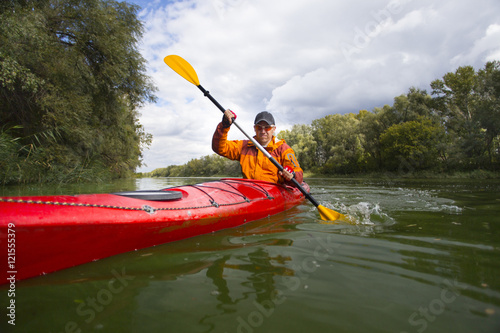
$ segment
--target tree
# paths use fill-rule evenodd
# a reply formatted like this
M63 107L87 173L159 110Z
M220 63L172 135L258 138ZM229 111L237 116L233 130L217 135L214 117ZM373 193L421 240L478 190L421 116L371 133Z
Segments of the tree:
M356 117L359 121L358 127L360 134L364 136L365 139L363 144L364 154L363 158L365 171L379 171L382 167L382 162L380 138L381 134L394 123L393 116L394 112L392 107L385 104L383 108L375 108L372 113L362 109Z
M241 169L239 161L230 160L224 157L222 157L216 154L211 154L198 159L193 159L183 165L174 165L163 168L156 169L145 175L152 177L176 177L221 176L236 177L241 176Z
M487 63L484 68L477 73L476 87L475 88L478 94L477 110L477 118L481 126L486 131L484 136L488 157L489 167L499 169L500 167L500 106L500 62L496 61Z
M359 133L358 126L359 121L354 114L343 115L335 114L313 121L312 125L313 129L313 134L318 146L317 152L320 157L320 161L321 171L325 173L341 173L345 174L358 172L362 170L364 149L363 151L364 137Z
M390 171L397 171L403 167L412 170L424 170L434 167L438 164L441 153L438 148L438 144L445 134L444 130L441 126L434 124L428 119L421 117L415 120L393 125L380 136L380 140L382 148L381 152L385 167Z
M433 101L431 96L424 90L413 87L411 87L406 95L402 95L394 98L394 104L392 109L393 113L393 124L416 120L420 117L431 118L433 117Z
M470 169L477 168L482 149L481 138L482 135L479 124L474 118L474 111L475 99L474 90L475 72L472 66L459 67L454 73L448 73L444 75L442 80L436 80L431 83L433 90L432 94L437 95L436 99L439 112L445 124L446 128L454 143L448 150L448 155L452 156L451 160L453 168L462 167Z
M142 35L143 26L136 16L137 6L109 0L48 0L42 1L14 0L0 6L1 27L0 32L0 122L16 129L10 133L21 145L30 149L19 150L19 156L24 160L20 181L32 181L42 178L47 179L79 180L84 173L87 177L104 176L129 176L141 163L142 149L150 143L151 137L138 122L138 108L145 103L155 101L155 88L145 74L145 62L137 48L137 43Z
M436 96L436 107L451 139L455 144L450 147L449 155L454 156L457 165L467 169L473 169L492 165L495 154L492 150L492 146L499 132L498 111L498 84L499 77L498 62L491 62L486 64L485 69L476 73L473 67L469 66L460 67L453 73L448 73L444 75L442 80L436 80L431 83L433 90L432 94Z

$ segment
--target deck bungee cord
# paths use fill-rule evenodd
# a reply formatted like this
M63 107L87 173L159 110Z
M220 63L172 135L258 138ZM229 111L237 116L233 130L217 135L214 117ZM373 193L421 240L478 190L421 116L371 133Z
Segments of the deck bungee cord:
M144 211L151 214L158 211L179 210L200 209L205 208L227 206L235 205L252 202L230 183L236 183L250 187L266 195L264 199L270 200L274 199L263 187L255 183L238 182L237 180L221 180L219 181L213 181L213 183L217 182L222 183L232 188L234 190L225 189L220 187L197 184L183 185L175 188L190 187L198 190L208 197L210 204L206 205L182 207L166 207L156 208L148 205L144 205L140 207L134 207L111 205L84 203L52 201L8 198L0 197L0 202L26 204L49 205L58 206L77 207L100 208L136 211ZM204 188L209 188L236 195L242 197L244 200L228 203L217 203L215 200ZM133 198L138 200L149 201L145 198ZM159 191L168 192L168 188ZM118 193L113 193L117 195L128 196ZM126 192L130 194L134 192ZM257 198L252 201L258 200Z

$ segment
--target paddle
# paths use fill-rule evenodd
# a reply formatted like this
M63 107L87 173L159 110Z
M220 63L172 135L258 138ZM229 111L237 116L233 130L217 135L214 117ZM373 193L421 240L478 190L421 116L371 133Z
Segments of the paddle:
M176 55L170 55L164 58L164 62L178 74L199 88L207 98L208 98L218 107L220 111L224 113L225 109L211 96L209 92L200 85L198 77L192 66L185 60L181 57ZM345 219L344 215L320 205L297 181L294 177L292 181L295 185L305 196L318 210L322 219L328 221L334 221L338 219ZM280 171L283 171L283 166L276 161L254 138L250 136L233 120L233 124L269 159Z

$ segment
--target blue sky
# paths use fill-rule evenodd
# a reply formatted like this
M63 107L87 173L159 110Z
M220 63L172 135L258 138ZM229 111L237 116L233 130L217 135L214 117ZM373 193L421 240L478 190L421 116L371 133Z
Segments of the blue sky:
M170 54L181 55L194 67L203 86L225 107L236 111L241 126L250 134L256 112L267 110L275 115L278 130L289 129L294 124L307 124L328 114L355 112L393 104L393 98L406 92L413 86L430 91L429 83L462 66L471 65L478 69L491 60L500 60L500 1L496 0L370 0L331 1L319 0L192 0L186 1L136 0L130 2L142 6L139 17L144 23L145 33L140 44L141 53L148 62L148 74L158 88L158 103L143 106L140 120L146 131L154 135L152 147L144 152L146 166L138 171L147 171L174 164L183 164L192 159L211 154L211 136L222 114L197 88L183 79L164 64L163 58ZM244 139L235 127L230 133L231 139Z

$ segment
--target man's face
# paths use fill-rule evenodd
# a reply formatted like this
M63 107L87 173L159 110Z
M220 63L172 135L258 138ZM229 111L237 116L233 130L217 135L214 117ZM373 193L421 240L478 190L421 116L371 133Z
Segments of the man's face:
M276 127L272 125L268 125L265 121L260 122L254 126L256 134L257 140L263 147L267 146L268 144L271 140L275 132Z

